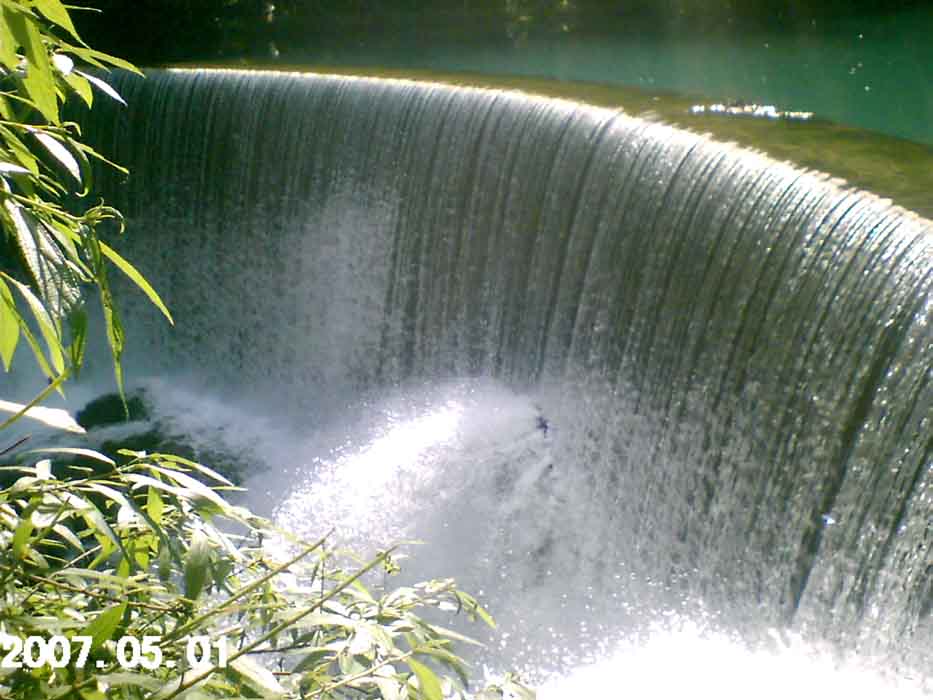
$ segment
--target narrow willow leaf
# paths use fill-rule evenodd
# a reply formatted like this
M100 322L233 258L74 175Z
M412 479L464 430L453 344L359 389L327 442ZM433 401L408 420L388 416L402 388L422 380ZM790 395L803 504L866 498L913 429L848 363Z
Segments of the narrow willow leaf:
M90 109L93 105L93 92L91 88L88 76L81 74L79 70L66 75L65 79L67 83L84 102Z
M85 457L99 461L112 467L117 465L112 459L101 453L87 448L40 448L27 451L25 454L65 454Z
M103 484L95 482L91 482L86 486L81 488L84 492L91 491L99 493L117 504L122 508L133 510L127 498L123 494L116 490Z
M18 559L23 559L26 553L26 547L32 534L34 527L31 518L24 511L14 532L12 543L12 551L14 556Z
M38 421L50 427L83 435L86 431L63 409L55 409L38 406L30 407L26 405L8 401L0 400L0 412L7 413Z
M37 477L41 480L49 480L52 478L51 465L51 460L47 459L43 459L36 463L35 468Z
M236 487L233 483L225 477L212 469L201 464L176 455L170 455L159 454L154 455L190 468L202 473L219 482L231 487Z
M272 673L244 655L233 660L229 665L251 688L259 693L261 697L266 698L282 697L286 691L278 682Z
M74 69L74 61L67 54L61 53L54 53L52 56L52 63L57 71L64 77L70 75Z
M222 509L227 511L231 505L225 500L214 490L195 479L181 472L156 465L149 465L151 469L163 475L167 476L181 486L190 491L193 498L202 498L213 503Z
M103 645L103 644L111 639L116 631L124 615L127 606L126 602L109 607L102 612L80 632L82 636L88 636L92 638L92 650L97 652Z
M9 73L15 71L20 59L16 49L18 45L16 42L8 24L6 21L0 21L0 61Z
M20 330L19 315L9 288L4 281L0 278L0 355L5 371L10 372L11 363L19 340Z
M403 695L401 686L396 680L389 678L375 677L371 680L378 687L382 700L402 700L403 697L408 697L407 694Z
M78 305L81 298L79 282L56 243L56 238L52 231L30 211L12 199L8 199L3 204L3 213L12 226L16 242L21 252L32 281L43 300L49 316L57 320L62 318ZM30 302L31 309L35 310L35 306Z
M82 171L78 161L69 148L64 145L59 139L44 131L33 129L32 134L59 164L60 163L79 185L83 185Z
M418 680L420 695L423 700L443 700L443 694L439 680L434 672L428 667L412 659L410 659L406 662L415 674Z
M466 644L483 647L482 643L476 640L462 634L438 625L431 625L431 629L437 634L442 637L448 638L452 640L461 642Z
M135 267L105 243L100 242L100 251L137 285L147 296L150 300L162 313L167 318L170 323L174 324L172 316L157 293Z
M493 618L478 602L475 598L467 593L457 590L455 594L458 600L470 618L477 617L492 629L496 629L496 624Z
M80 272L85 281L89 281L93 276L78 254L76 245L83 243L79 235L71 228L67 225L54 219L49 222L49 230L63 250L67 253L69 259L76 264L80 264Z
M76 74L96 87L109 97L125 106L127 104L121 95L108 83L104 80L93 75L82 71L75 71Z
M123 543L110 526L102 514L93 503L88 502L88 507L82 510L81 513L88 525L96 529L97 533L102 535L114 545L120 548L124 553L127 559L129 558L125 551Z
M32 333L28 325L22 317L19 317L20 329L22 335L32 351L37 363L45 376L52 382L59 378L64 378L66 374L56 374L46 360L45 355L39 343Z
M460 657L445 649L422 646L419 651L420 654L437 658L457 674L461 682L465 685L469 685L469 678L464 663Z
M296 674L312 669L323 663L330 664L337 653L331 648L322 647L313 649L305 656L301 660L292 670Z
M0 124L0 134L5 144L16 158L20 164L29 170L31 174L38 176L40 171L37 160L30 150L13 130Z
M121 578L114 575L102 572L89 568L73 567L69 567L58 572L57 575L62 577L74 585L87 585L87 579L93 580L96 586L100 586L106 589L116 591L121 591L126 588L127 582L125 578Z
M124 399L124 408L128 415L128 408L126 408L122 365L122 358L125 342L125 333L110 290L105 271L102 266L98 266L98 288L101 305L104 315L107 337L113 361L114 375L120 397Z
M4 273L0 273L16 288L26 301L39 326L40 331L46 344L52 366L60 376L64 372L63 348L57 328L46 308L27 286L21 283Z
M57 524L53 526L52 530L72 546L76 551L83 552L84 548L83 544L80 540L69 528L62 524Z
M52 70L47 50L42 40L37 24L32 19L4 5L3 16L16 42L23 47L28 63L26 74L22 81L23 86L30 99L48 122L54 124L59 124L58 104Z
M163 514L165 510L165 504L158 491L150 486L148 489L147 496L146 510L152 521L161 526L163 521Z
M0 173L19 174L23 174L27 175L31 174L29 170L19 165L14 164L6 162L0 162Z
M87 312L82 308L78 308L69 316L69 326L71 333L71 342L68 347L71 365L76 375L84 363L84 359L87 342Z
M211 550L209 541L201 532L195 532L192 538L185 561L184 573L185 589L185 597L194 601L200 595L208 578L208 571Z
M135 484L134 489L138 487L145 486L176 496L180 499L191 500L193 494L187 489L182 488L170 485L148 476L140 474L125 474L123 478L129 482Z
M33 0L33 5L49 20L55 24L67 30L76 40L81 41L80 37L74 26L67 10L60 0Z
M143 77L143 72L137 67L128 61L112 55L92 49L90 53L94 58L115 67L123 69L134 73Z

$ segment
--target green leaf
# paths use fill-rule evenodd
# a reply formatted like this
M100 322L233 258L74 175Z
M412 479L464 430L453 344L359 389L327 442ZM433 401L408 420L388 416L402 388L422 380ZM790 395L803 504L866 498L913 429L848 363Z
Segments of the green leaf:
M181 486L191 492L190 496L192 500L199 498L209 501L220 508L225 511L230 508L230 504L225 500L214 490L186 474L170 469L156 465L148 465L151 470L167 476Z
M115 379L120 396L124 397L124 385L122 367L122 355L125 343L125 333L116 308L103 266L97 266L97 279L99 295L104 316L107 336L113 360Z
M29 175L30 171L22 166L10 163L0 161L0 174L4 173L9 174L20 174Z
M17 289L27 302L36 320L47 347L51 364L59 375L64 373L63 349L57 328L45 306L31 291L28 287L4 273L0 273Z
M206 537L201 532L196 532L192 538L186 558L184 570L185 590L185 597L194 601L200 594L208 578L208 569L210 562L211 547Z
M165 505L163 500L156 489L150 486L148 489L146 508L147 513L156 524L161 526Z
M137 285L147 296L154 305L160 310L170 323L174 324L172 316L157 293L135 267L121 256L114 250L104 243L100 242L100 251Z
M30 150L13 130L0 124L0 136L5 144L16 157L20 165L26 168L35 176L39 176L39 168L37 160Z
M428 667L412 659L408 659L407 663L418 679L420 694L423 700L443 700L443 694L439 680L434 672Z
M125 495L113 488L97 482L92 482L81 488L86 491L92 491L100 494L123 508L133 509Z
M231 487L235 486L231 481L219 473L201 464L177 455L172 455L157 453L151 456L156 457L188 467L204 474L212 479Z
M455 594L458 600L470 619L477 617L492 629L496 629L496 623L492 617L478 602L474 597L465 592L457 590Z
M81 41L81 40L64 5L58 0L33 0L34 6L49 20L55 24L67 30L76 40Z
M57 524L53 526L52 530L70 544L76 551L83 552L84 548L83 544L80 540L69 528L62 524Z
M81 510L81 514L90 527L94 528L97 534L102 535L114 545L122 549L127 559L129 558L125 551L123 543L113 530L98 508L93 503L87 502L87 507Z
M244 655L233 660L229 665L243 680L264 698L282 697L286 691L278 682L272 673Z
M93 105L93 93L89 81L89 77L83 74L77 74L78 70L63 77L67 83L84 102L90 109Z
M25 77L22 80L23 87L36 107L48 122L56 125L60 122L54 78L48 52L44 44L37 24L31 16L11 10L7 5L3 7L3 16L15 40L24 49L28 63Z
M26 405L0 400L0 411L14 413L12 417L0 424L0 432L23 417L38 420L52 427L78 433L85 433L84 428L76 424L64 409L50 409L37 405L43 401L64 382L68 376L67 372L52 380L49 385L45 388Z
M40 143L55 159L74 179L78 185L83 184L81 167L72 152L56 137L44 131L33 129L32 134Z
M13 356L19 340L20 330L20 318L9 288L4 281L0 278L0 357L3 363L5 371L9 372Z
M110 65L132 72L143 77L143 72L137 67L128 61L112 55L92 49L90 53L92 57Z
M71 342L68 349L71 365L76 374L83 365L87 341L87 312L82 308L78 308L70 314L69 321L69 327L71 331Z
M0 21L0 63L10 72L15 71L20 60L16 50L18 45L16 42L8 24L6 21Z
M109 607L102 612L79 633L84 636L90 636L92 639L92 651L96 651L100 649L104 643L110 640L113 636L122 620L128 604L126 602Z
M29 450L24 454L64 454L87 457L108 465L115 468L116 464L112 459L97 451L85 448L40 448Z
M78 280L56 243L56 238L49 228L29 210L12 199L7 199L3 204L2 214L12 227L15 238L32 281L42 298L49 316L57 321L67 315L80 302L81 294ZM37 308L30 302L31 309Z
M126 106L127 104L121 95L107 82L91 74L80 71L75 71L79 76L89 82L114 100Z
M21 514L21 518L14 532L12 543L12 552L17 559L24 558L26 548L33 531L33 524L31 518L27 514L28 509Z

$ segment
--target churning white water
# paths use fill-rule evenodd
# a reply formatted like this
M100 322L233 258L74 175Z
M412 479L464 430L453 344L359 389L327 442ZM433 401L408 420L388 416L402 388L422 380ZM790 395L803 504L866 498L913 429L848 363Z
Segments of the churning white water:
M599 503L574 497L571 475L585 470L585 464L569 464L562 445L567 427L549 415L547 394L523 395L492 381L468 380L410 387L351 405L343 416L319 425L264 415L253 403L225 401L168 379L153 379L142 384L153 410L152 422L192 444L233 455L248 471L246 499L253 508L272 516L279 526L301 537L314 538L333 527L337 539L366 553L406 539L420 542L407 547L400 582L388 579L386 585L439 576L455 576L465 589L478 594L500 623L494 632L463 623L461 629L483 640L488 647L474 657L474 665L492 680L510 670L537 684L540 700L576 700L584 698L716 698L720 700L826 698L907 700L926 697L922 679L892 676L874 659L850 655L845 658L797 634L764 626L753 641L722 629L722 615L664 585L636 579L635 568L622 561L594 562L579 558L580 538L562 529L589 517L608 518ZM92 431L92 440L111 440L144 428L144 423Z
M723 635L705 634L689 623L677 630L659 630L643 642L621 642L616 651L595 662L545 682L538 692L538 700L564 700L632 698L744 700L821 700L832 698L851 700L876 700L882 698L901 700L926 697L919 681L887 678L855 661L842 663L801 640L776 640L772 648L753 652L744 645Z

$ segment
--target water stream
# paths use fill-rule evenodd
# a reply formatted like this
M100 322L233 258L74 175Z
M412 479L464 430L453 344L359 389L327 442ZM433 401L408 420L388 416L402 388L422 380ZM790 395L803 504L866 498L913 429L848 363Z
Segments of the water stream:
M96 144L134 173L127 185L105 178L104 190L129 217L126 253L139 263L177 315L171 330L141 301L127 300L130 372L146 382L158 411L257 464L251 498L281 523L310 536L337 525L338 536L367 549L401 537L427 541L412 550L406 576L455 575L485 600L501 623L478 662L496 673L512 666L545 683L543 698L611 697L620 691L657 697L913 696L933 669L933 503L930 297L933 223L828 178L707 137L604 109L502 91L459 88L397 80L217 71L167 71L119 83L130 109L97 114L88 132Z

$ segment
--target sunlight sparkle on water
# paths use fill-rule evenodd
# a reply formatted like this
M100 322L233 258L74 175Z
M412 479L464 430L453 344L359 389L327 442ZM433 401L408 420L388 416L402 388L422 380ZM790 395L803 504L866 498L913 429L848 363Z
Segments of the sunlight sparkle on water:
M314 478L304 480L277 510L275 518L278 523L294 532L305 532L310 520L327 522L335 526L339 536L358 542L372 542L376 539L385 539L387 544L394 538L408 538L411 534L398 530L386 521L385 513L412 505L425 495L418 491L436 465L430 457L431 450L441 447L456 437L463 409L461 403L451 400L436 409L411 418L401 419L390 415L383 433L363 446L341 454L330 460L319 461L314 467Z
M545 683L539 690L538 700L574 700L586 698L606 700L614 698L714 698L718 700L797 700L841 698L848 700L911 700L931 697L912 682L885 678L852 662L839 663L802 640L794 638L776 642L770 650L752 650L722 635L704 633L689 624L677 631L656 632L644 644L624 643L602 660Z

